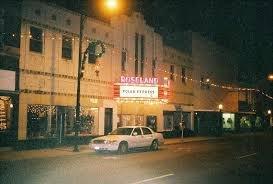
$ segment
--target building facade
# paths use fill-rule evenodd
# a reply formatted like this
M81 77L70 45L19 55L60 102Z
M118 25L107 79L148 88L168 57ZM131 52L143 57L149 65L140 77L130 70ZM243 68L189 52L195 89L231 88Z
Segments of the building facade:
M81 82L81 96L80 100L81 108L81 125L80 136L94 136L107 134L118 126L133 125L147 125L160 132L173 130L184 117L189 128L193 128L192 118L193 106L193 97L192 84L186 83L187 75L192 75L192 60L190 55L183 54L176 50L163 45L162 37L154 32L153 28L146 24L143 15L134 12L131 16L120 15L112 18L110 24L87 17L84 24L82 47L84 52L90 43L98 42L103 43L103 55L95 62L87 55L84 67L84 73ZM20 55L20 81L18 135L19 140L51 138L63 139L74 135L75 109L77 85L77 79L79 48L80 15L76 13L53 5L32 1L22 1L22 13ZM180 112L185 110L184 115Z
M3 146L11 144L17 140L18 123L19 95L19 59L20 55L19 51L20 41L20 18L18 18L21 10L19 6L15 4L7 2L1 3L0 14L0 145Z
M179 131L179 123L184 121L186 128L200 132L200 122L196 123L198 119L197 114L203 112L219 112L218 105L223 104L223 112L234 113L238 112L238 92L220 87L223 81L233 85L236 77L232 63L236 61L228 54L216 49L213 44L201 38L192 39L191 54L185 53L164 44L162 36L155 32L151 26L147 25L142 14L136 12L129 16L119 15L111 18L111 22L107 23L89 17L85 17L82 42L79 41L81 15L58 6L29 0L24 0L21 5L20 24L20 46L15 57L17 61L12 69L6 69L7 65L2 58L0 71L5 70L13 71L14 88L0 89L0 96L11 97L15 99L13 104L15 136L19 141L40 140L51 139L60 143L65 140L75 135L74 125L76 114L75 109L76 103L79 56L79 45L82 44L83 65L82 70L80 101L80 137L87 137L107 134L117 127L129 125L142 125L149 126L156 131L165 132ZM102 46L96 51L102 54L96 61L86 48L94 44ZM0 81L4 84L10 83L6 81ZM218 86L212 87L215 82ZM208 129L209 124L203 128Z

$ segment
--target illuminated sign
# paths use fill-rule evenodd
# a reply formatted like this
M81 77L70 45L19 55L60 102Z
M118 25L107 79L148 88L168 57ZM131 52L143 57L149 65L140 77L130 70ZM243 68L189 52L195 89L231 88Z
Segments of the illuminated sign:
M157 78L145 77L129 77L121 76L120 81L122 83L137 84L158 84L158 80Z
M158 87L152 86L120 86L120 97L125 98L158 98Z
M170 87L168 78L166 78L159 80L158 78L150 77L129 77L121 76L120 79L119 83L115 83L114 86L113 97L118 100L116 101L123 102L141 102L146 103L144 102L151 103L167 103L170 95L169 87Z
M15 71L4 70L0 70L0 90L4 90L15 91L15 83L16 75Z

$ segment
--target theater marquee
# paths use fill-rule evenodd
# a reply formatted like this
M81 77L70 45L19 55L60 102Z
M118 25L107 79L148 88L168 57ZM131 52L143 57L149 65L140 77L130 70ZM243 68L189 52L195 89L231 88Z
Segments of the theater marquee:
M161 85L158 78L146 77L129 77L121 76L119 82L114 84L114 98L119 100L132 101L150 101L148 102L154 101L166 103L168 101L169 91L168 79L163 79Z

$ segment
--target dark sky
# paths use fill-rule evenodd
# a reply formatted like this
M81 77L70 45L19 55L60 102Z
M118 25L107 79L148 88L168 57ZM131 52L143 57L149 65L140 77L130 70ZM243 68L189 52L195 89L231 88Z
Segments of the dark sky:
M240 78L245 81L256 81L266 78L267 74L273 71L273 60L272 55L273 51L272 44L272 30L273 26L272 13L272 1L258 0L259 1L243 0L212 0L208 1L202 0L146 0L138 1L139 6L138 7L144 14L148 24L155 27L156 31L163 35L166 43L173 45L179 48L183 38L181 32L188 30L199 32L209 39L238 52L241 56L240 71Z
M238 52L241 57L241 62L239 63L240 75L240 79L247 82L255 82L259 80L265 79L268 74L273 72L272 41L272 30L273 26L272 13L272 1L268 0L180 0L120 0L123 4L123 8L124 12L129 13L133 10L141 11L144 15L147 23L156 29L154 30L164 37L164 42L177 48L182 48L183 38L183 32L189 30L199 32L207 38L216 42L219 44ZM99 3L103 0L58 0L57 2L71 8L75 8L78 1L89 1L89 10L93 16L99 17L102 15L107 16Z

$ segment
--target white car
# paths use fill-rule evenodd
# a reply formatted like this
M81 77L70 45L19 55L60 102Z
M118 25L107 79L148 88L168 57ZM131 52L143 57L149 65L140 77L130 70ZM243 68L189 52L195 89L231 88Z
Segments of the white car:
M121 154L122 154L126 153L129 149L147 147L151 149L152 150L158 150L159 145L165 144L164 143L164 139L162 134L160 133L155 132L151 129L149 127L139 126L126 126L124 127L120 127L115 130L109 134L109 135L96 138L91 141L90 146L92 150L93 148L96 152L107 151L117 151Z

